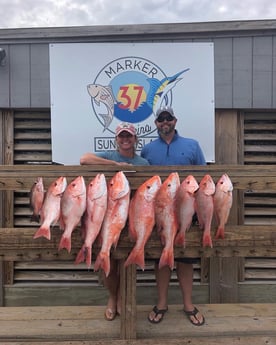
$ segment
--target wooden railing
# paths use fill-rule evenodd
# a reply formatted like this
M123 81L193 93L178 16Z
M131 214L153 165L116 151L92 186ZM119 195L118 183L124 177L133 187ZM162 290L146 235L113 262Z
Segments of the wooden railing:
M124 170L129 181L132 191L136 190L140 184L153 175L158 174L163 181L172 171L178 171L181 180L191 173L199 181L207 173L211 175L216 182L225 171L231 178L234 188L234 197L231 220L226 227L225 239L213 240L213 248L203 248L201 244L202 232L195 226L187 233L186 248L175 247L175 257L252 257L256 256L267 257L276 257L276 226L266 226L260 225L248 226L238 223L237 211L241 204L242 200L241 196L243 191L270 190L276 191L276 170L274 166L246 166L210 165L212 166L166 167L154 166L142 167L131 166ZM0 255L2 263L2 275L1 280L3 285L3 261L73 260L81 247L81 240L78 229L72 233L72 249L70 253L64 250L58 251L58 245L61 234L59 229L53 229L51 241L41 238L33 239L34 228L16 228L12 226L5 226L0 229ZM3 192L4 209L8 210L11 206L12 197L10 191L23 190L30 190L35 178L39 176L43 177L46 188L55 179L59 176L67 176L68 182L77 176L82 175L87 182L99 172L103 172L108 180L119 168L112 166L60 166L56 165L44 166L28 165L24 166L0 166L0 188ZM125 268L123 263L134 244L128 239L127 227L122 233L116 250L113 249L111 255L120 261L122 301L121 328L121 339L127 339L136 338L136 267L132 266ZM158 235L154 231L146 246L145 255L147 259L159 258L162 249ZM95 254L100 249L96 246L93 250Z

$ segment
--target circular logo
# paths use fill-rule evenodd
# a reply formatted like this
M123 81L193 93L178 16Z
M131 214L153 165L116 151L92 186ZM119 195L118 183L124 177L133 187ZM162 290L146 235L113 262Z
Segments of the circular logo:
M96 77L93 83L86 86L91 97L92 106L95 114L105 130L115 133L115 129L119 122L129 122L137 125L138 134L145 135L152 133L156 130L154 122L156 110L162 105L171 105L172 101L171 88L164 92L168 79L162 69L151 61L140 57L132 56L128 57L122 57L116 60L111 61L110 63L103 67Z

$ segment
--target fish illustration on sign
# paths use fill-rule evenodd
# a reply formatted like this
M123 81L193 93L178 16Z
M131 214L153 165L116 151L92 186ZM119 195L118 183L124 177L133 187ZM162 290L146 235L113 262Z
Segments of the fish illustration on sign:
M112 90L113 89L109 86L105 86L98 84L89 84L87 87L88 92L92 99L94 101L97 106L100 106L102 102L106 107L107 111L107 113L103 113L99 114L102 118L104 123L104 131L109 127L113 119L114 113L114 109L115 99Z
M156 112L161 106L165 98L165 102L167 103L168 99L168 94L176 85L182 78L179 78L180 75L190 70L190 68L188 68L181 71L170 77L166 77L161 80L159 80L155 78L148 79L148 81L150 85L150 91L147 98L147 102L152 108L154 114L156 114Z

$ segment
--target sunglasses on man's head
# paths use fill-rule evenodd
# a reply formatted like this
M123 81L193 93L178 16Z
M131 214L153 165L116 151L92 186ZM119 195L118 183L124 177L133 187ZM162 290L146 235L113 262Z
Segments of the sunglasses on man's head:
M159 123L161 123L165 121L165 120L169 122L174 120L176 118L171 115L168 115L163 117L159 117L155 120Z

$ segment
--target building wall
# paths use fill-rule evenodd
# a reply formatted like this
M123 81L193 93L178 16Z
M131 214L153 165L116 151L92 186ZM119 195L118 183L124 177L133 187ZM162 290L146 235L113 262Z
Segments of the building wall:
M186 24L167 24L84 27L69 28L21 29L0 29L0 47L5 49L7 53L7 62L5 66L0 66L0 108L50 108L49 43L76 42L141 42L145 41L158 42L173 42L210 41L214 42L215 88L215 107L233 109L271 109L276 108L276 20L274 21L256 21Z

